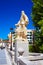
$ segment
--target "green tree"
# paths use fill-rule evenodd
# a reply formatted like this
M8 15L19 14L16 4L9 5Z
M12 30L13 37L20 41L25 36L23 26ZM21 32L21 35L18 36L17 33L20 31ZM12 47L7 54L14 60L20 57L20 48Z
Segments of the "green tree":
M36 30L34 34L35 35L35 41L34 40L36 47L38 46L38 48L37 48L38 52L43 52L43 0L32 0L33 3L33 7L32 7L32 19L35 27L36 27ZM39 50L38 49L39 49Z

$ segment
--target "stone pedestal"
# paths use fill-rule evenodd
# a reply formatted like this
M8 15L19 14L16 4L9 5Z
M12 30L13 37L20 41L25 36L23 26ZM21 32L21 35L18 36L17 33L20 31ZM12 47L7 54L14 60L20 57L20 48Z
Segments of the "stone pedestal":
M21 51L22 52L23 50L23 55L21 56L28 56L29 52L29 42L26 40L24 41L17 39L15 45L15 51L16 49L15 54L15 58L17 62L17 57L19 57L19 55L18 50L20 52Z

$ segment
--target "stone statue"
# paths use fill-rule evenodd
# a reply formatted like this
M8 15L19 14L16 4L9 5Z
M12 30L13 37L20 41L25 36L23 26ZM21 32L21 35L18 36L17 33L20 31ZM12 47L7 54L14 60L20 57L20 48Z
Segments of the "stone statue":
M17 37L15 38L25 40L27 39L27 28L26 27L28 23L28 18L24 11L22 11L20 20L18 22L16 25L17 29L16 27L16 33Z

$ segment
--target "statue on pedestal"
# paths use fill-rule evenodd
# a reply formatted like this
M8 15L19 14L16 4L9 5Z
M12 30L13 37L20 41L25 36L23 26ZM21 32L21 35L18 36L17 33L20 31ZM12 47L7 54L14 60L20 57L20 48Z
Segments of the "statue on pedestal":
M15 50L16 48L15 55L15 61L17 62L18 55L19 56L28 56L28 45L27 34L27 30L26 25L27 27L28 21L29 21L27 16L23 10L21 13L21 15L20 19L16 25L15 23L16 27L16 31L15 29L16 35L16 39Z
M24 11L22 11L20 20L18 22L16 25L17 29L16 30L16 35L17 35L16 39L26 40L27 38L27 28L26 27L28 23L28 18Z

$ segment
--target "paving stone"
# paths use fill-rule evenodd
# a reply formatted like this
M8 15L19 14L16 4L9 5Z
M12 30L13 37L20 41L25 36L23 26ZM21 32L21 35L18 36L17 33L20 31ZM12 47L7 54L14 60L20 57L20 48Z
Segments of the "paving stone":
M12 65L11 61L6 49L2 49L2 51L0 48L0 65Z

